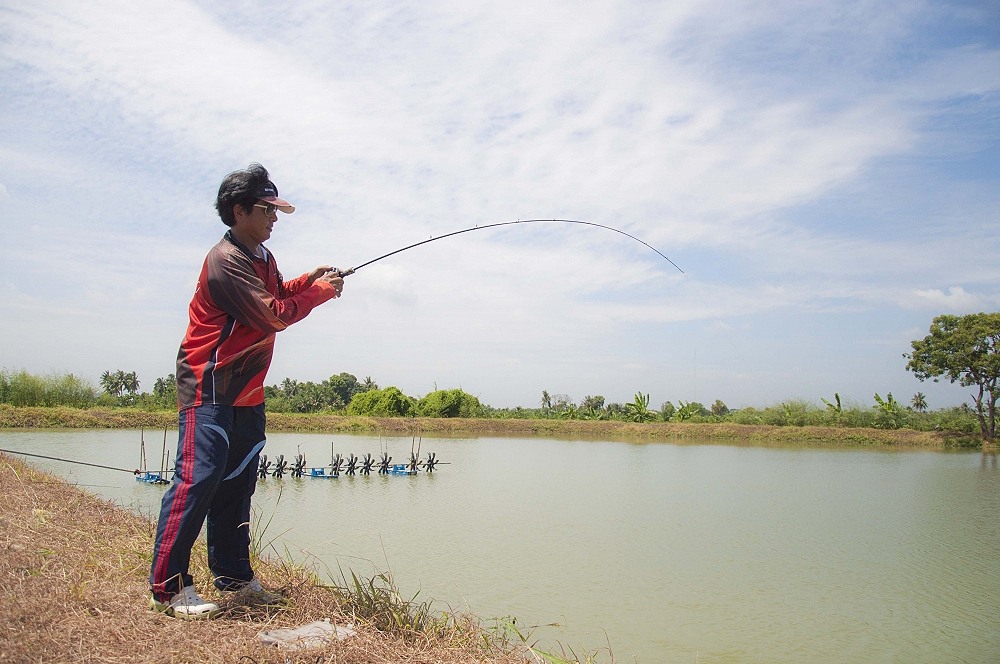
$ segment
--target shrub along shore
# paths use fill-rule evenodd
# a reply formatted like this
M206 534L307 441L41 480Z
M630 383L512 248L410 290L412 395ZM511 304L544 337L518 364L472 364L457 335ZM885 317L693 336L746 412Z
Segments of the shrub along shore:
M977 448L983 444L978 436L960 432L844 427L755 425L728 423L654 422L639 423L616 421L559 419L392 418L318 414L268 413L268 429L273 432L326 433L358 433L375 435L448 437L515 436L617 440L631 442L677 442L705 440L743 444L942 449ZM156 429L177 428L177 414L172 411L149 411L125 408L16 407L0 403L0 429L35 428Z

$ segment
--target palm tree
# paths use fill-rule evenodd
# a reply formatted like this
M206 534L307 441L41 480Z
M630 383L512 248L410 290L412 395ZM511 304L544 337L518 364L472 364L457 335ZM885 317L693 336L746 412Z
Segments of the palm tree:
M137 394L140 387L140 383L136 372L133 371L128 373L120 372L122 374L121 378L123 391L129 395L133 396Z
M913 397L911 401L911 405L913 409L918 412L925 412L928 407L925 395L921 392L917 392Z
M119 376L122 372L113 373L107 370L100 376L100 383L104 391L108 394L114 396L120 396L122 391L121 381Z

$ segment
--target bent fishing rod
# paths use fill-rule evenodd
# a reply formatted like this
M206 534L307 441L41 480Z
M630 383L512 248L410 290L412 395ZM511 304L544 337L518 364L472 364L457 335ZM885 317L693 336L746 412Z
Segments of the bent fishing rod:
M684 272L680 267L664 254L654 247L637 237L619 229L594 222L565 219L529 219L494 223L482 225L478 225L427 239L390 252L344 271L334 270L343 278L353 274L358 270L371 264L407 250L432 242L456 235L485 229L518 224L539 223L564 223L591 226L604 229L618 233L644 245L660 256L683 274Z

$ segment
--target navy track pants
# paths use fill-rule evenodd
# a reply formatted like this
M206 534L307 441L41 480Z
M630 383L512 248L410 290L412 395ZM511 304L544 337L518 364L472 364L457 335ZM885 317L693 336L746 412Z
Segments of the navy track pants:
M183 409L179 414L179 433L173 481L162 499L150 576L151 591L158 601L165 602L184 587L194 583L189 571L191 549L207 520L208 562L218 588L223 590L238 586L254 577L249 557L250 539L250 503L256 487L258 457L265 444L265 406L239 407L210 404Z

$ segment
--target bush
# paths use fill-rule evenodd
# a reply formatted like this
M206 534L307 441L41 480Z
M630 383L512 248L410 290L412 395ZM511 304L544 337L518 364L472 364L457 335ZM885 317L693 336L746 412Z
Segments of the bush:
M874 409L868 408L852 408L843 411L840 416L838 425L848 428L878 428L878 414Z
M95 405L98 399L98 392L94 386L71 374L62 375L52 374L40 377L30 374L25 371L12 372L5 369L0 372L0 402L18 406L66 406L83 408Z
M980 434L980 428L978 419L974 411L966 403L960 406L942 409L929 414L932 418L933 425L930 429L945 431L954 431L973 434Z
M417 405L417 411L419 415L427 417L460 417L471 418L480 417L483 413L483 407L477 398L459 389L439 390L430 393L421 399Z
M358 393L353 396L347 408L347 414L352 415L387 417L408 417L414 415L416 408L416 401L411 397L407 396L394 386Z

